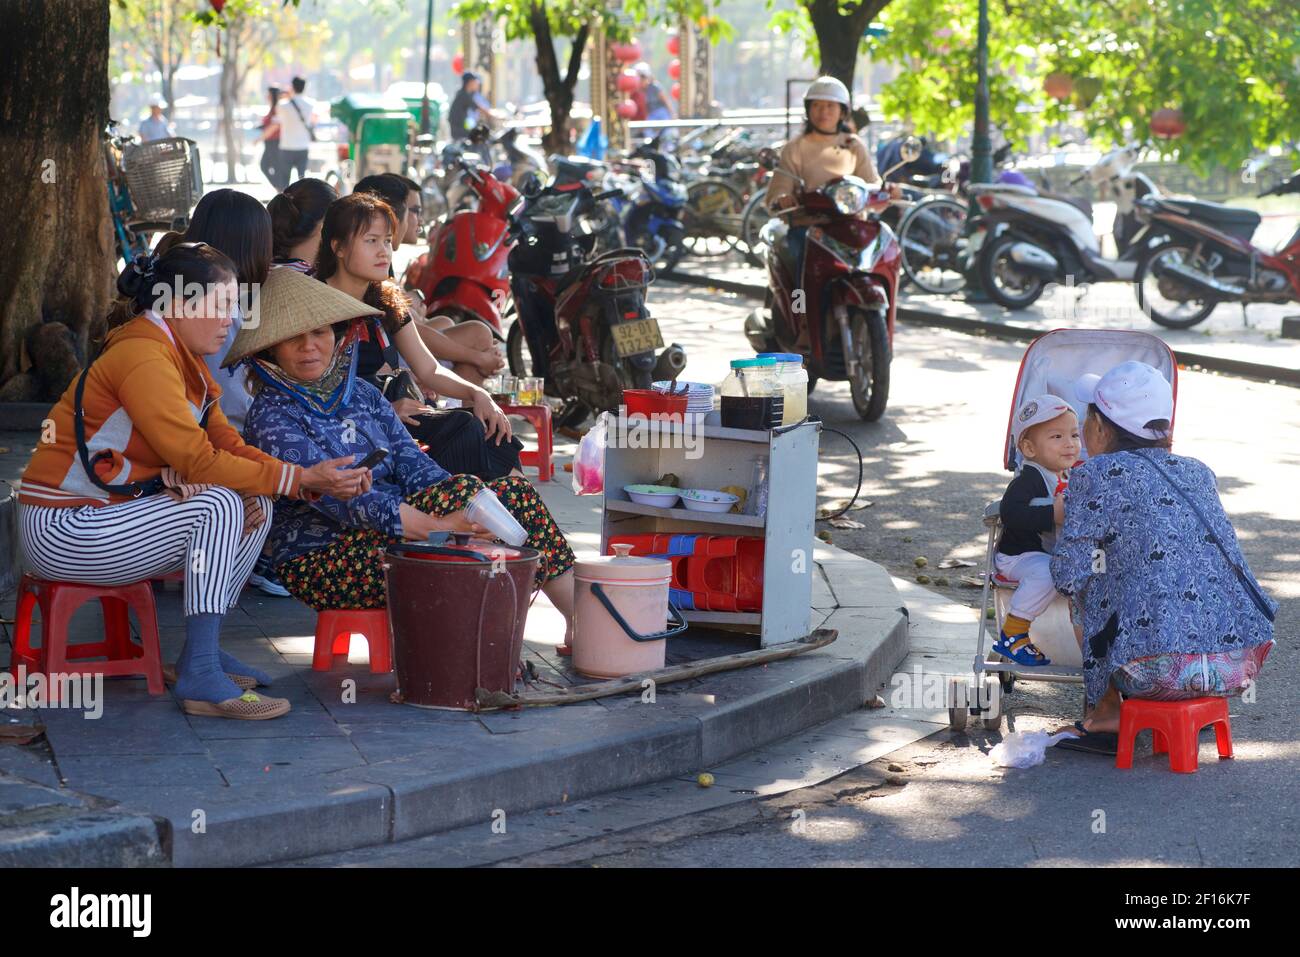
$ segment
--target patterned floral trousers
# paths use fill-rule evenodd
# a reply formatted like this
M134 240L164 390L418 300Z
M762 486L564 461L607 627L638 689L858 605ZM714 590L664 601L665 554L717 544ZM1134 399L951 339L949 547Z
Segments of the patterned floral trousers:
M284 563L275 570L282 583L292 595L317 610L383 608L386 602L382 557L384 547L403 541L371 529L354 529L324 547ZM524 546L537 550L543 556L536 576L539 585L568 571L574 565L574 555L537 491L524 477L510 476L485 482L472 475L457 475L407 497L407 503L428 514L444 515L465 509L475 494L485 486L492 489L528 534Z

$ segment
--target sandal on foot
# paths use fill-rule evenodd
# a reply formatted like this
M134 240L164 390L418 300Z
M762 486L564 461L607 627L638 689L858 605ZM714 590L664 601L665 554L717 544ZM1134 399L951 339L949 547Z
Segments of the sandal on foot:
M992 651L1017 664L1024 666L1033 667L1050 665L1051 661L1038 649L1032 643L1027 634L1012 638L1008 636L1004 632L1000 632L999 640L992 645Z
M239 675L227 672L224 676L243 691L251 690L257 686L257 680L249 676ZM172 664L165 664L162 668L164 683L174 686L177 682L178 676L176 665Z
M1057 742L1056 747L1087 753L1110 756L1116 755L1118 750L1118 734L1111 732L1090 732L1083 727L1082 721L1076 721L1074 725L1080 736L1075 738L1066 737Z
M182 708L186 714L244 720L266 720L280 717L290 712L290 704L288 700L260 695L250 692L246 692L238 697L215 703L211 702L186 699L182 701Z

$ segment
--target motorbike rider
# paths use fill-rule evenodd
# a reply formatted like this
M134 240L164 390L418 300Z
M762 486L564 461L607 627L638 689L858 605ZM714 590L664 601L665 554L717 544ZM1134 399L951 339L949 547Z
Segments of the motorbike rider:
M852 108L850 93L840 79L824 75L810 85L804 97L806 124L803 132L789 141L781 150L778 166L768 187L766 204L773 212L797 205L795 176L803 180L803 191L814 190L839 177L853 175L869 183L877 183L880 179L867 147L861 138L849 131L849 119ZM802 275L807 226L818 223L818 218L800 211L790 214L786 244L796 263L796 276ZM895 197L902 194L899 186L892 184L888 187Z

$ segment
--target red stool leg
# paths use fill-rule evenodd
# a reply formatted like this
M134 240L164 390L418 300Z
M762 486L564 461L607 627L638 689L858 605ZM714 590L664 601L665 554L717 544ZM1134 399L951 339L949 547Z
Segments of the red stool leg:
M1116 760L1115 767L1119 769L1131 769L1136 735L1139 731L1136 711L1130 708L1127 701L1122 703Z
M1153 754L1160 754L1169 752L1169 745L1166 737L1159 729L1152 729L1153 735Z
M320 611L318 616L313 655L313 671L331 671L333 664L333 656L335 652L337 633L335 622L337 618L337 613L333 611Z
M25 575L21 583L15 618L15 631L11 657L10 671L15 681L19 680L19 667L25 667L28 674L42 671L42 658L46 649L46 643L43 638L40 650L32 649L31 638L32 620L38 604L39 598L37 586ZM42 629L47 628L47 617L42 608Z
M130 606L134 608L140 625L141 643L138 648L128 639L128 643L131 647L131 658L137 660L136 666L145 676L148 691L152 696L166 693L162 671L160 639L157 627L156 607L151 582L138 582L131 587L128 599Z
M536 417L535 425L537 434L538 452L538 465L539 481L550 481L553 475L552 464L553 437L552 432L552 418L549 406L545 406L540 410L541 414Z
M105 640L103 644L103 656L112 659L125 659L137 657L139 650L131 639L127 601L119 598L105 596L100 598L105 628Z
M1193 773L1198 770L1199 748L1198 729L1192 715L1185 711L1169 712L1166 717L1167 723L1165 730L1169 745L1170 770L1180 773Z
M371 673L387 673L392 671L391 635L387 618L387 613L385 610L382 621L377 621L372 623L366 635L368 646L370 669Z
M1215 721L1213 725L1215 733L1219 759L1232 759L1234 756L1229 720L1225 717Z
M73 613L85 600L84 592L74 586L54 587L48 603L49 617L43 632L45 647L43 654L44 666L43 671L49 680L49 699L51 703L57 702L60 682L53 676L69 674L68 645L68 630Z

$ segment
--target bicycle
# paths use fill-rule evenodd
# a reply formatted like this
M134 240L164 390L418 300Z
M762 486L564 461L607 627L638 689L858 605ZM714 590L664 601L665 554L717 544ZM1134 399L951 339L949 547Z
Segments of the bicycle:
M123 135L118 132L118 121L110 119L103 133L102 143L105 162L109 208L113 226L116 257L124 266L138 255L147 254L150 248L148 240L144 234L135 232L129 225L133 211L122 162L123 147L137 143L137 138L130 134Z
M104 131L104 150L109 198L117 256L123 263L151 250L151 234L186 230L190 213L204 190L199 151L193 139L170 137L143 142L132 136L119 134L117 121L110 120Z

